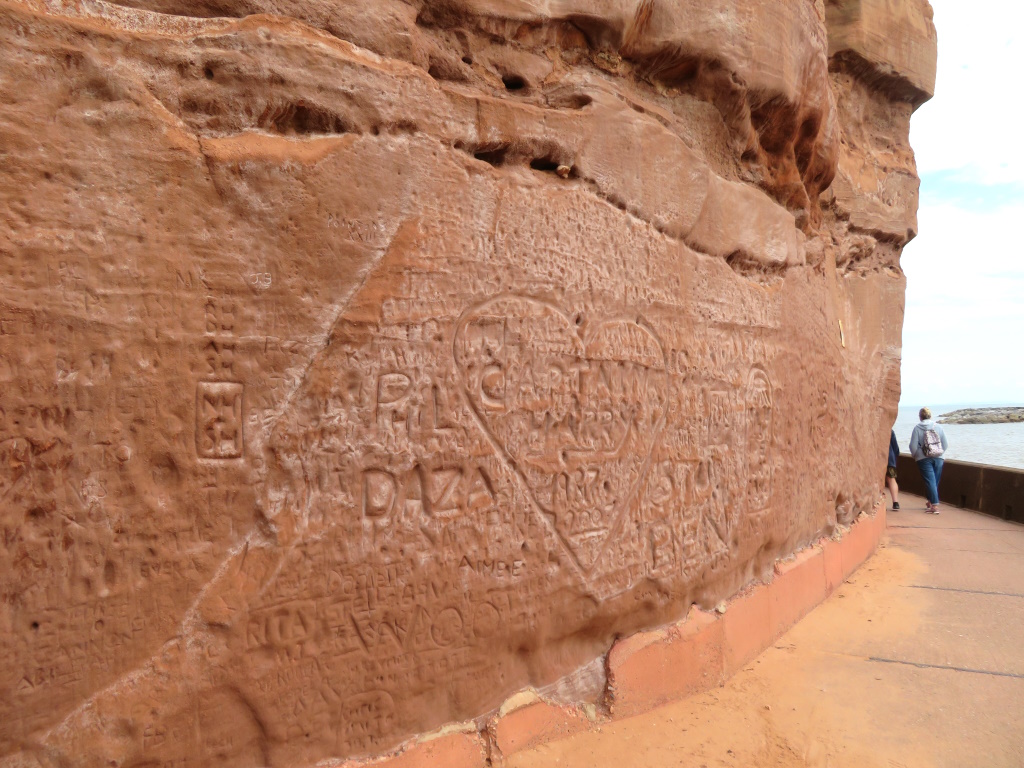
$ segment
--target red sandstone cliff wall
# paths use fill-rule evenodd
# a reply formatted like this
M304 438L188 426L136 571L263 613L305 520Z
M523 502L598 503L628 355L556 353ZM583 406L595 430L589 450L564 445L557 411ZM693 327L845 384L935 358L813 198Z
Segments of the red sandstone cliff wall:
M898 254L916 230L917 178L907 137L910 115L934 86L935 34L925 0L686 0L464 0L359 4L279 0L0 2L0 591L0 765L293 766L386 750L411 734L485 713L518 688L554 684L570 699L600 695L603 655L614 637L680 617L693 601L711 606L800 546L853 519L876 499L888 429L896 409L904 284Z

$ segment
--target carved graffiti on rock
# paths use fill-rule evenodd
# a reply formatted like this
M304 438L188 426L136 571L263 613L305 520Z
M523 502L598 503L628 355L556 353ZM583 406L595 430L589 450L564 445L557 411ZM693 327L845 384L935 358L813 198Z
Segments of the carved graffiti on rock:
M526 485L537 505L551 520L562 541L584 571L592 568L635 496L647 472L652 451L665 424L667 377L664 349L652 330L636 318L598 319L571 318L552 305L533 299L512 296L492 299L464 314L456 330L454 353L469 402L482 425Z
M599 48L563 29L582 13L594 28L622 26L615 3L518 3L514 25L499 4L468 0L452 15L427 2L422 20L381 3L333 3L329 33L350 43L326 46L306 3L260 3L298 18L191 19L183 26L144 10L77 3L6 3L0 18L0 80L39 85L5 90L3 118L20 127L4 146L0 271L0 763L172 768L329 765L385 752L449 722L482 722L514 692L531 686L579 702L600 700L600 660L617 638L679 619L695 600L706 609L804 543L869 507L877 483L880 416L895 405L903 296L897 245L916 227L906 96L829 67L831 16L809 3L740 4L724 25L709 2L664 3L635 31L624 66L592 72ZM636 79L658 62L702 75L689 96ZM127 3L172 11L181 0Z
M764 371L756 368L750 372L746 393L746 432L747 478L746 503L748 511L752 513L766 509L770 500L772 475L770 452L772 436L772 389L770 380Z
M196 443L198 455L202 458L223 459L238 458L242 456L243 442L242 426L243 384L233 382L203 382L197 384L196 413Z

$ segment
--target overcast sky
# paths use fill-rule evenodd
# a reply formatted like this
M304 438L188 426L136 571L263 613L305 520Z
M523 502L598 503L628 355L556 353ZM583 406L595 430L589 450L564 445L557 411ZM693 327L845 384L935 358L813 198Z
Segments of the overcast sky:
M974 403L1024 404L1024 160L1021 115L1020 66L1024 29L1024 0L932 0L939 39L938 74L935 97L917 111L912 120L911 137L922 182L918 237L906 247L901 261L908 279L906 315L903 336L902 405Z

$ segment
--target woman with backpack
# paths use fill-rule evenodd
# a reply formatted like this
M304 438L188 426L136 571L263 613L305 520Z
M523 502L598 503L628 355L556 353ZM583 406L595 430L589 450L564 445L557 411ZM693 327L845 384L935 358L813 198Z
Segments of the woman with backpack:
M942 457L948 446L947 440L941 426L931 420L932 415L929 408L925 407L919 411L920 423L915 426L911 436L909 448L918 466L926 487L928 501L925 512L931 514L939 514L939 498L938 489L944 461Z

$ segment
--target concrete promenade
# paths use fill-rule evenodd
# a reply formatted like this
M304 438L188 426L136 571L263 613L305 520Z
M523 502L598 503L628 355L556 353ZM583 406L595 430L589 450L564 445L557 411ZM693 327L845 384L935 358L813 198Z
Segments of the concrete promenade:
M635 717L617 721L510 756L503 764L517 768L684 768L812 766L816 768L916 768L920 766L983 766L987 768L1024 766L1024 526L947 506L939 517L924 514L924 499L903 494L900 512L889 512L887 534L879 551L827 600L722 687Z

